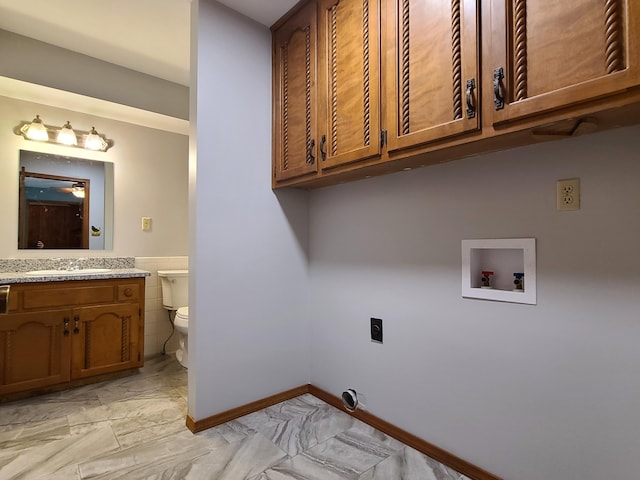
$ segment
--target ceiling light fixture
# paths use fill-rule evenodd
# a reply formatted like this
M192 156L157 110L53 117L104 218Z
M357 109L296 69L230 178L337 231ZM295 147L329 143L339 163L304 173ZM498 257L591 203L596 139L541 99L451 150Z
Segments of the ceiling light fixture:
M57 144L98 151L106 152L109 148L113 146L114 142L96 131L95 127L92 127L90 131L84 131L74 130L68 120L62 127L57 127L44 124L37 114L31 122L22 121L18 126L14 128L14 134L23 136L26 139Z

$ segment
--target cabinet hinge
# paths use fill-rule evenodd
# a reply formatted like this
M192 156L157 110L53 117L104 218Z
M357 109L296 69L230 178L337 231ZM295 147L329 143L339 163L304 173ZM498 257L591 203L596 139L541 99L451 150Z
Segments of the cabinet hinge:
M380 146L383 147L387 144L387 130L381 130L380 139Z

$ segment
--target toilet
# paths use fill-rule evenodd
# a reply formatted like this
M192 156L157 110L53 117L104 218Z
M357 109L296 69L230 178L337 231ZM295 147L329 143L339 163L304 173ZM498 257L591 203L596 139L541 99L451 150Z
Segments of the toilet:
M163 308L169 311L170 317L177 333L180 336L179 341L179 347L176 353L176 358L181 365L188 369L188 319L189 315L188 300L188 270L158 270L158 277L160 278L162 291Z

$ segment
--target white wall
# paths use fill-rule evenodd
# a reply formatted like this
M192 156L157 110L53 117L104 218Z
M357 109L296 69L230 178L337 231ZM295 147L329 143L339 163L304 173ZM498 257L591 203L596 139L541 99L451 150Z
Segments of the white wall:
M189 413L197 420L309 382L306 250L308 246L307 197L304 192L285 192L278 196L270 189L271 153L271 41L269 30L210 0L192 1L192 70L190 202L190 324Z
M88 251L17 250L18 215L18 178L20 149L86 158L114 163L115 202L114 209L115 222L113 250L90 250L90 256L171 256L188 254L188 193L188 140L187 136L77 112L0 96L0 199L2 203L0 210L0 258L12 258L54 256L88 256ZM49 125L61 125L68 119L77 130L88 130L95 125L99 132L114 140L114 146L105 153L28 141L12 132L22 120L30 121L37 113ZM143 232L140 227L141 216L150 216L153 220L151 232Z
M366 395L369 411L508 480L590 480L636 478L640 469L640 374L638 295L640 291L640 241L639 126L558 142L537 145L315 191L310 198L311 246L310 274L313 297L308 309L312 342L311 383L338 395L348 386ZM461 239L533 237L537 239L537 307L460 298ZM581 178L582 208L574 213L555 211L555 180L574 177ZM369 317L384 319L384 345L369 341Z

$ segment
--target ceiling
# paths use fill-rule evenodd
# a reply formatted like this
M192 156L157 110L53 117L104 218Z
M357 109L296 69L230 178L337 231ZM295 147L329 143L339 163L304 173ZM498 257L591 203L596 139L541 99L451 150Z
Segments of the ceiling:
M32 0L26 1L0 0L0 29L22 35L184 85L189 85L189 60L190 0L65 0L59 3L48 0ZM295 4L298 0L220 0L221 3L267 26L271 25Z

